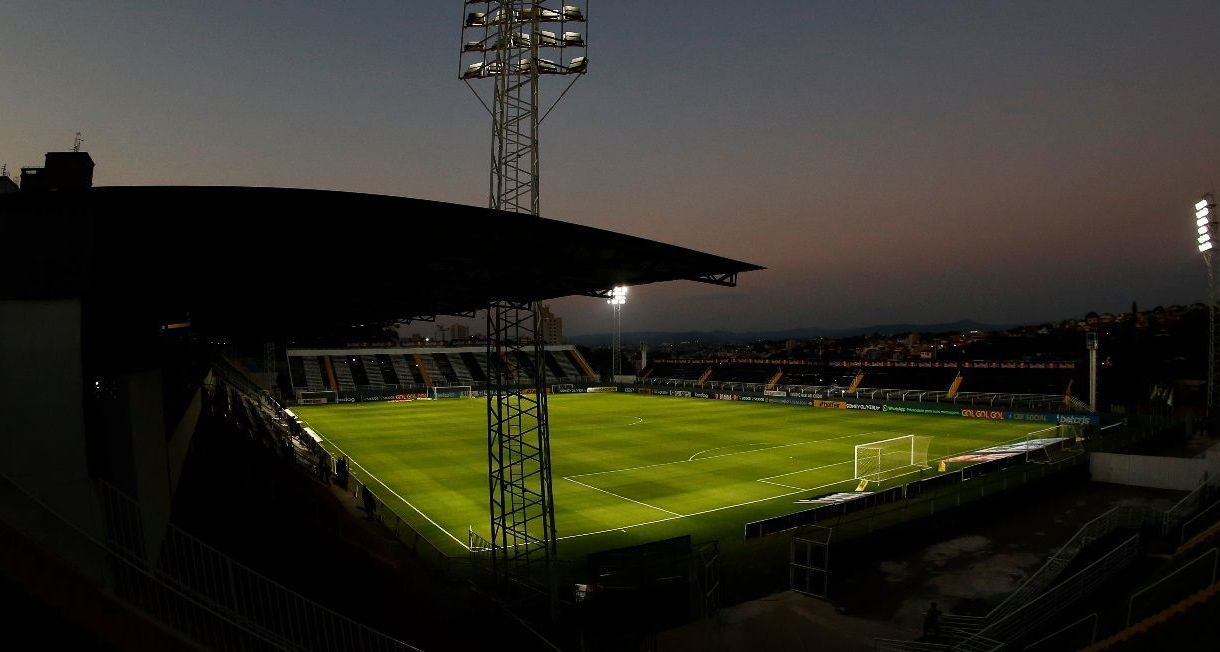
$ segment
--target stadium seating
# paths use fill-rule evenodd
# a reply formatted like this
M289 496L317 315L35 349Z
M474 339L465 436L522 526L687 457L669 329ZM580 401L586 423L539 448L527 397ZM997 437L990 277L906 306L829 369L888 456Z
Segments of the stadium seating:
M448 381L438 366L435 357L430 353L425 353L418 356L419 362L424 373L425 384L432 386L441 386L446 385Z
M486 382L486 373L482 365L482 357L473 353L467 352L459 353L462 362L470 375L473 382L480 383Z
M419 375L413 370L414 360L410 356L402 355L390 355L391 363L400 386L410 386L422 384L422 378L416 377Z
M443 352L430 354L432 357L445 382L449 385L460 385L469 383L460 383L458 376L451 363L447 354ZM437 380L434 376L433 381L434 385L438 384Z
M368 385L372 387L384 387L386 384L379 360L373 355L364 355L359 357L368 380Z
M552 351L547 355L554 359L558 367L561 372L560 377L569 380L580 379L584 376L579 372L566 351L560 351L556 352Z
M333 367L339 391L350 391L356 389L356 384L351 369L351 361L348 357L331 356L331 360Z
M357 349L325 351L309 350L289 351L289 378L295 390L327 390L354 391L359 389L412 388L423 386L480 386L487 382L488 375L485 365L485 353L482 347L438 348L424 349ZM584 372L588 367L571 346L550 346L545 354L548 383L595 381L598 377ZM534 372L532 362L527 355L516 359L522 378L529 378ZM326 365L333 369L333 378Z
M305 387L312 390L318 390L329 389L324 379L320 364L317 356L305 356L303 359L303 366L305 378Z
M1083 378L1077 378L1084 372L1076 369L973 368L961 370L964 377L961 392L975 392L1062 395L1071 379L1076 377L1076 388L1086 386ZM857 370L845 367L726 362L714 364L711 380L721 383L744 383L767 384L779 371L783 371L782 384L789 386L849 386ZM959 371L955 368L923 367L864 368L865 376L862 386L877 388L932 390L947 390ZM650 377L658 379L697 380L706 368L706 364L677 363L660 360L650 366Z

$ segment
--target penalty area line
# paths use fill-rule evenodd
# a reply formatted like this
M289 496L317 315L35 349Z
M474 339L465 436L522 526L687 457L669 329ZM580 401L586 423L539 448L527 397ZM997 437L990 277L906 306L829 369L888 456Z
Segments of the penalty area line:
M744 446L764 446L769 444L769 442L754 442L752 443L737 444L711 448L697 452L690 457L687 461L694 461L696 457L704 453L730 448L734 448ZM747 450L742 452L748 452Z
M755 481L764 482L770 479L778 477L783 477L793 475L810 471L823 469L846 464L853 463L854 459L824 465L771 476L767 476ZM768 483L771 484L780 484L778 483Z
M684 516L684 515L640 501L636 500L575 480L570 477L564 477L563 479L593 490L624 500L678 517Z
M558 537L557 540L563 540L603 534L610 532L620 531L624 532L629 529L646 526L679 519L686 518L778 499L802 493L814 491L842 484L856 482L859 478L846 478L841 480L807 488L803 488L774 496L695 512L680 516L673 516L655 520L590 532ZM972 448L947 455L950 457L967 453L977 449ZM784 487L790 486L759 479L758 482ZM918 470L902 474L894 477L901 477L919 472ZM1049 428L1029 432L1028 434L1034 434L1051 429ZM890 431L874 431L878 432L892 432Z
M834 441L873 434L890 432L892 431L872 431L861 433L857 433L835 437L803 441L735 452L719 454L696 459L678 460L625 468L577 474L566 477L572 478L624 472L677 464L683 464L698 461L705 461L730 456L746 454L791 447Z
M763 479L759 479L755 481L758 482L786 488L791 489L801 489L803 492L803 489L794 486L781 483L772 482L768 480Z

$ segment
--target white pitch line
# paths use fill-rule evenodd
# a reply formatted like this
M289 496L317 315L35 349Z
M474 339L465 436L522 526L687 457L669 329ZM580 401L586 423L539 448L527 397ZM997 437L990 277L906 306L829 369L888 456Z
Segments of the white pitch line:
M624 500L638 504L655 510L664 512L677 517L685 516L684 515L636 500L578 481L568 477L564 477L564 479L587 488Z
M690 513L683 516L673 516L656 520L590 532L558 537L558 540L571 539L617 531L626 532L628 529L645 526L678 519L696 516L786 497L800 493L814 491L836 485L855 481L854 477L809 488L804 488L794 491L774 496L716 508ZM1053 427L1030 432L1026 434L1035 434L1053 429ZM959 455L973 449L968 449L957 453L950 453L949 456ZM779 486L788 486L777 483L765 482ZM877 432L892 432L890 431L874 431L874 433L861 433L865 434L873 434Z
M846 460L844 461L800 470L787 473L769 476L756 480L761 482L776 477L783 477L809 471L822 469L851 463L855 460ZM775 485L779 483L771 483Z
M759 479L755 482L759 482L773 485L783 487L790 489L799 489L804 490L803 488L799 488L792 485L787 485L787 484L771 482L771 481L763 479Z
M341 454L346 456L351 463L362 470L366 475L376 481L397 498L416 512L444 534L470 552L471 548L438 524L426 514L404 498L357 462L354 458L347 454L332 441L315 428L314 430L318 435L332 446Z
M616 531L625 531L631 528L645 526L668 521L711 513L724 510L777 499L796 494L819 489L852 481L847 479L811 488L797 490L779 495L711 509L691 513L681 516L674 516L636 524L611 528L597 531L557 537L560 540L576 538Z
M635 421L627 424L623 427L628 427L632 426L637 425L644 422L645 420L641 417L635 416L637 417L632 417L637 420Z
M750 443L730 445L703 450L692 455L687 461L694 461L695 458L701 454L717 450L722 450L728 448L733 448L743 446L765 445L770 442L753 442L755 443ZM742 452L748 452L747 450Z
M571 478L614 473L644 469L676 464L683 464L698 461L705 461L730 456L811 444L880 433L891 432L889 431L869 431L871 432L858 433L837 437L815 440L811 440L742 451L717 455L691 460L679 460L611 470L576 474L567 477Z

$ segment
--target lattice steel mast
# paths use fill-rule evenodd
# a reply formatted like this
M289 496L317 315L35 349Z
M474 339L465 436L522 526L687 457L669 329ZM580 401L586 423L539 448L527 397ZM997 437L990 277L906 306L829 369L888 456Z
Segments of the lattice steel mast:
M1208 274L1208 320L1209 325L1208 344L1208 374L1207 405L1209 416L1215 416L1215 410L1220 404L1220 387L1217 387L1217 358L1220 354L1220 326L1217 322L1220 318L1219 292L1217 274L1217 262L1215 248L1217 240L1217 219L1215 198L1213 194L1207 193L1194 206L1197 231L1198 250L1202 253Z
M585 34L567 29L586 24L587 2L550 9L537 2L466 0L459 73L492 117L492 135L489 206L494 209L539 215L539 125L587 68ZM538 322L538 303L507 298L490 303L487 315L487 396L491 559L496 575L548 591L554 606L556 541L550 460L545 352ZM540 111L540 79L551 76L569 78L567 85L547 110ZM513 274L513 261L536 252L501 251L505 274ZM492 80L493 91L489 102L470 82L483 79ZM541 56L553 52L556 60Z
M621 346L622 341L621 334L621 310L626 301L627 287L623 286L616 286L611 291L610 296L606 302L612 306L613 314L613 327L611 351L611 382L618 382L618 376L622 375L621 362L622 355Z

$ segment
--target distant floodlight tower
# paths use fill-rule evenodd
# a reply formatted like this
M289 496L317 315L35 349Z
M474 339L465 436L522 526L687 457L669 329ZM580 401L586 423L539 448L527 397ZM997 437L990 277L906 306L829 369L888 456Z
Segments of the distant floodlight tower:
M1198 251L1203 255L1208 275L1208 298L1207 302L1209 325L1208 352L1208 379L1207 404L1209 416L1220 401L1217 396L1217 384L1216 379L1217 357L1220 352L1220 346L1217 341L1220 331L1218 320L1217 260L1214 249L1217 239L1217 222L1215 198L1213 194L1207 193L1194 206L1194 212Z
M1098 372L1097 366L1098 348L1098 333L1089 331L1086 335L1086 345L1089 357L1089 409L1096 412L1097 408L1097 394Z
M585 26L589 0L550 9L535 1L465 0L459 73L492 118L489 206L496 209L539 216L539 126L587 69ZM495 577L548 591L553 612L559 605L555 574L556 540L550 459L545 350L539 327L537 302L528 299L503 297L490 303L487 315L487 393L491 563ZM502 261L504 275L512 277L515 259L540 256L541 243L536 251L492 250L496 261ZM567 80L548 108L541 110L541 79ZM492 89L489 99L472 84L479 80L490 80Z
M621 309L626 302L627 286L615 286L606 302L612 306L613 314L612 355L611 371L612 375L611 382L617 382L617 378L622 374L621 365Z

